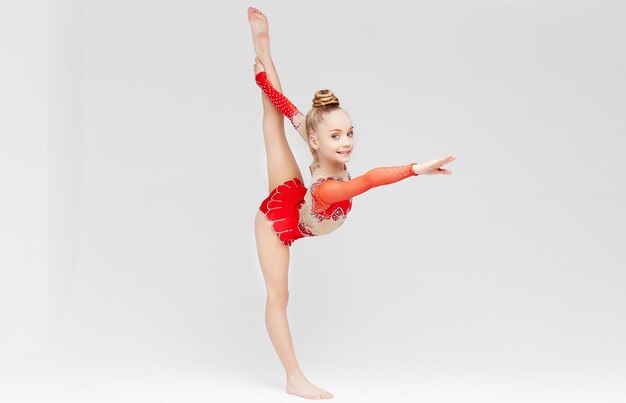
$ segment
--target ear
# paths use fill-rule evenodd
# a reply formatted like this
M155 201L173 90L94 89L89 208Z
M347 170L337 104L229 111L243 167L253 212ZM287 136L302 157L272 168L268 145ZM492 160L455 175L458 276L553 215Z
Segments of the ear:
M311 134L309 137L311 148L317 150L319 147L316 136L317 135Z

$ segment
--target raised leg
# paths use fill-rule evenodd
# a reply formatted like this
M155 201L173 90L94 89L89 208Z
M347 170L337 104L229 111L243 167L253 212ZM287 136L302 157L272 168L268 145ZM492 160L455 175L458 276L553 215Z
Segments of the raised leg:
M270 191L288 179L297 178L303 182L302 175L286 137L284 126L284 117L272 104L265 94L261 93L263 108L263 129L267 160L268 182L268 190ZM266 17L256 9L250 7L247 12L252 32L255 51L265 70L269 80L276 89L282 92L282 88L269 50L269 41L268 26Z

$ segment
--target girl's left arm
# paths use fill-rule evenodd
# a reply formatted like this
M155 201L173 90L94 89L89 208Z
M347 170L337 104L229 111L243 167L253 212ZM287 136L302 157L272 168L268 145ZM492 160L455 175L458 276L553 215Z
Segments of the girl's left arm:
M330 204L351 198L360 194L372 188L397 182L403 179L413 176L419 176L413 171L412 166L418 163L413 162L407 165L386 167L380 167L372 169L362 175L347 181L328 180L322 183L314 189L314 196L323 203Z

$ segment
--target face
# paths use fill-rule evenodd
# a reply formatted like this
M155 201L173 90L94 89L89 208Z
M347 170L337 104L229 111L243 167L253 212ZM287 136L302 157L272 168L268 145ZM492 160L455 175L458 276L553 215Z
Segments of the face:
M329 165L341 167L348 162L352 154L353 146L353 128L351 120L343 110L335 110L325 115L323 120L318 126L315 135L312 136L311 141L313 148L316 148L318 156L320 160L325 160Z

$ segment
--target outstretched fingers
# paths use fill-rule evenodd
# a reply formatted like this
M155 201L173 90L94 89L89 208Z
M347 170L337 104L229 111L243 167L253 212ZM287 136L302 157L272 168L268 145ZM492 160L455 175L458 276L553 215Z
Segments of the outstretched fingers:
M439 166L443 165L452 161L456 159L456 158L457 157L452 154L449 155L438 160Z
M447 156L436 160L430 161L432 162L426 163L432 168L438 168L456 159L456 157L452 154L451 154Z
M453 153L442 158L437 159L426 162L422 164L417 164L413 169L415 173L420 174L444 174L448 175L451 174L451 170L443 169L440 167L456 159Z

